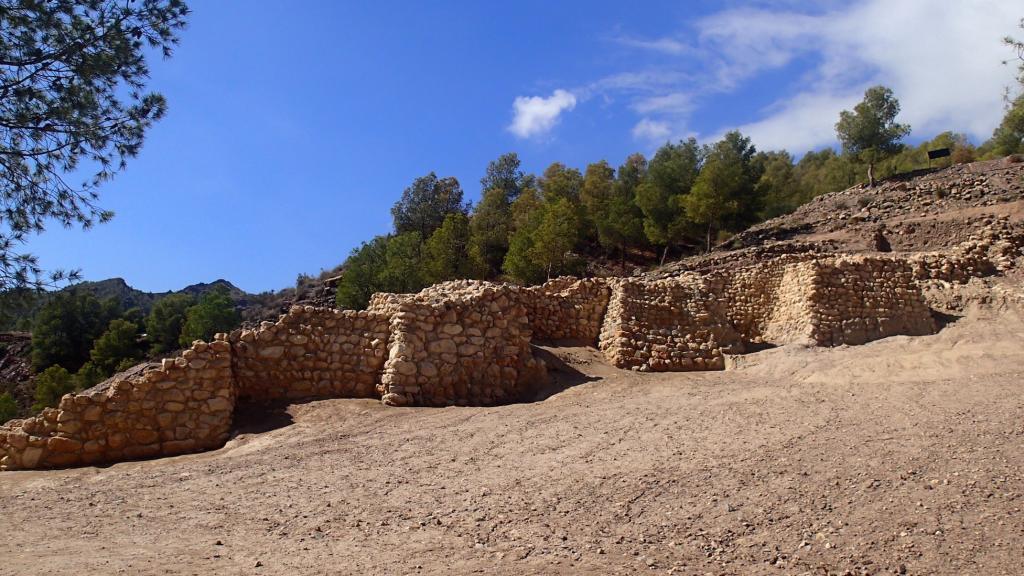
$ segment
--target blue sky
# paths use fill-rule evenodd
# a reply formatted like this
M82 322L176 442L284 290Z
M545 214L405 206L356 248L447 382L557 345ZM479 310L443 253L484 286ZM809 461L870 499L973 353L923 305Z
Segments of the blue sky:
M314 273L340 263L354 246L391 228L389 209L412 179L432 171L459 179L469 199L479 198L479 180L488 161L507 151L518 152L527 170L537 172L556 160L579 168L603 158L617 166L630 152L650 153L666 140L692 136L708 142L733 127L745 131L760 149L785 148L796 154L835 143L832 128L840 110L853 106L868 85L883 83L894 89L917 141L947 129L968 133L976 142L988 137L1002 115L1002 89L1012 84L1013 70L999 63L1012 55L999 42L1024 14L1013 2L990 0L880 0L808 3L784 1L738 2L486 2L192 2L193 14L173 59L153 59L150 87L168 97L170 113L152 130L139 157L102 190L102 206L116 211L115 220L87 231L53 228L28 243L45 268L80 268L87 280L121 276L137 288L160 292L222 277L251 292L288 287L299 272Z

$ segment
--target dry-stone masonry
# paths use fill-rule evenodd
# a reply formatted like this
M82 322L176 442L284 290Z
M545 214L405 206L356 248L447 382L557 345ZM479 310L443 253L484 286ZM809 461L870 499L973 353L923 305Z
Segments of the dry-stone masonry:
M296 305L275 323L263 321L257 329L232 331L234 377L240 399L258 401L285 398L291 399L321 397L374 397L386 356L390 318L388 314L364 311L344 311Z
M692 272L676 278L648 281L637 279L614 280L612 295L603 326L599 346L609 361L616 367L658 371L679 371L724 369L724 353L737 353L743 350L743 340L730 323L716 294L708 291L703 277Z
M138 367L84 393L64 395L58 408L45 408L40 415L23 420L12 420L0 429L0 468L9 469L45 468L110 462L162 455L172 455L220 447L228 438L235 403L235 389L231 366L231 345L223 334L210 343L197 342L177 358L164 360L161 365L149 364Z
M531 332L529 319L522 301L523 290L509 285L464 281L436 285L415 295L388 295L375 298L370 311L391 313L389 352L378 389L384 402L391 405L490 405L517 400L530 388L543 382L547 375L543 363L534 358L530 348Z
M599 279L578 280L569 276L552 280L542 285L522 290L522 300L526 308L535 341L577 341L592 345L596 345L610 294L610 290L607 282Z
M40 415L0 425L0 470L75 466L205 450L221 446L229 436L236 401L334 397L380 397L386 404L402 406L485 405L520 400L546 379L546 365L534 355L531 342L572 340L598 346L614 366L639 370L672 371L723 369L725 354L741 352L751 345L797 343L826 346L857 344L896 334L930 334L936 327L920 290L923 283L958 282L1006 270L1024 255L1022 232L996 226L985 229L951 251L900 256L890 253L835 256L804 250L726 263L706 272L678 269L676 273L613 279L557 279L535 288L471 281L445 282L415 294L376 294L366 312L296 305L277 321L216 336L212 343L198 341L177 357L138 366L82 393L65 395L57 408L45 409Z

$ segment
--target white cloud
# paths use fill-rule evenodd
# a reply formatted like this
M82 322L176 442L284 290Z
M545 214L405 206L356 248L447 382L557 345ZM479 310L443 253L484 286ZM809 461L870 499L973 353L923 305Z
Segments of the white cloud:
M665 141L670 135L672 131L668 123L660 121L654 121L648 118L644 118L634 126L632 130L633 137L638 140L655 141Z
M722 118L722 111L712 108L724 93L738 95L730 100L763 101L763 95L744 99L744 90L755 90L753 80L771 76L772 103L760 110L739 111L748 120L703 127L705 139L737 127L750 135L760 149L785 148L795 153L835 144L834 126L840 111L854 106L868 86L882 84L891 87L903 106L899 121L911 124L915 135L925 138L947 130L963 132L980 141L989 137L1003 115L1002 89L1014 85L1014 67L1001 64L1014 55L1000 41L1005 35L1019 35L1020 7L1003 0L865 0L854 4L840 1L750 0L742 7L731 6L707 17L687 23L674 34L649 38L621 35L610 40L629 49L633 69L624 69L568 91L560 90L548 97L516 98L515 119L508 130L523 138L548 132L563 112L596 95L608 105L620 99L637 117L631 132L635 138L678 138L693 134L692 118Z
M626 37L620 37L615 40L619 43L629 47L653 51L673 55L679 55L691 50L684 42L670 38L662 38L650 40L645 40Z
M557 89L547 98L538 96L524 97L516 97L513 103L514 113L513 121L508 127L509 131L521 138L528 138L544 134L550 131L558 121L559 117L563 112L572 110L577 102L576 96L565 90Z
M631 107L640 114L662 113L687 114L693 109L693 100L692 95L682 92L674 92L672 93L655 96L643 97L634 102Z
M839 112L858 102L867 86L881 83L893 89L902 106L900 121L909 123L918 135L927 137L946 130L964 132L979 140L987 138L1002 116L1002 89L1013 82L1013 68L1000 64L1009 54L999 39L1013 32L1020 15L1011 3L994 0L951 1L903 0L869 0L848 9L813 15L765 10L728 10L698 23L705 47L723 56L713 73L723 91L742 91L744 81L764 71L785 66L799 57L814 58L814 64L796 87L763 112L763 118L739 127L761 148L786 148L798 153L835 142L834 127Z
M776 108L764 118L738 127L741 132L750 137L757 147L762 150L785 149L798 154L820 147L835 140L834 126L838 118L839 111L852 108L862 97L861 93L842 94L814 93L807 92L799 94Z

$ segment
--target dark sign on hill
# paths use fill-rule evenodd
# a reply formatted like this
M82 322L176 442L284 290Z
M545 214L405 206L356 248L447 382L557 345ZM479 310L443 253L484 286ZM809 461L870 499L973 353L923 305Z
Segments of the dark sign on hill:
M928 157L930 161L936 159L950 156L951 152L949 148L940 148L942 149L928 150Z

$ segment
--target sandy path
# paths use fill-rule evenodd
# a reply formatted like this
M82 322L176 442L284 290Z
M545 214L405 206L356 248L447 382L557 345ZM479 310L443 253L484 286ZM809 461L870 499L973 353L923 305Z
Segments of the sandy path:
M831 349L783 348L742 357L733 371L695 374L638 374L611 370L584 348L557 351L592 380L535 403L493 408L391 409L372 401L336 400L294 405L275 415L276 429L243 432L220 451L200 455L54 472L0 473L0 574L422 574L455 573L518 574L638 573L721 574L965 574L1020 574L1024 552L1024 322L1012 312L963 319L932 338L892 338L860 347Z

